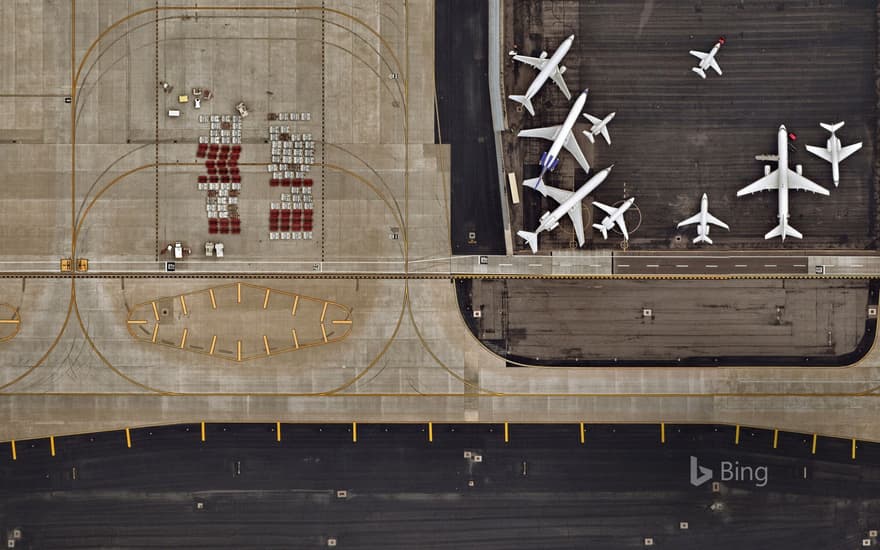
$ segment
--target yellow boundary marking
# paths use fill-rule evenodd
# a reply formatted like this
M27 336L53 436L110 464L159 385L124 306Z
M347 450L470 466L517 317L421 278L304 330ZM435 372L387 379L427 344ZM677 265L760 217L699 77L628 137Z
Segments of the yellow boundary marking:
M155 321L159 321L159 315L156 303L154 300L152 303L151 301Z
M772 448L777 450L778 442L778 429L774 429L773 438Z
M294 297L293 307L292 305L291 315L294 316L296 315L296 312L299 300L299 294Z
M320 319L320 321L323 325L325 318L328 305L328 302L325 301L323 306L322 313Z
M508 422L504 422L504 441L505 443L509 443L509 427Z
M740 425L736 425L735 432L735 444L739 446L740 440Z
M125 434L126 444L127 448L131 448L132 445L130 433L130 429L129 428L125 428Z
M356 443L357 441L357 422L352 422L352 442Z
M55 457L56 455L55 445L54 436L50 436L49 441L50 439L50 452L52 457Z
M17 319L0 319L0 324L18 324L21 322Z
M11 447L11 453L12 459L13 461L17 460L17 455L15 439L10 441Z
M854 460L856 459L856 451L857 441L856 439L852 439L851 448L851 459Z
M584 444L585 442L585 427L584 422L580 422L579 424L580 440L580 444Z
M237 361L241 362L242 349L242 345L241 340L237 340Z
M665 427L665 423L661 423L660 425L661 431L661 443L665 445L666 440Z
M201 439L201 441L204 442L206 441L206 424L204 421L200 423Z
M183 314L184 316L188 316L188 311L184 295L180 295L179 298L182 308Z
M264 346L266 353L267 357L271 355L269 346L268 341L267 335L263 335L263 340Z
M325 344L329 342L328 341L326 330L325 327L323 323L320 324L323 340Z
M291 329L291 331L294 343L295 349L299 349L299 344L296 332L296 329Z
M334 320L333 319L332 324L352 324L352 320Z
M817 434L814 433L812 439L811 454L816 454L817 442Z
M208 290L212 307L212 309L217 309L216 301L213 288L209 288Z
M237 284L236 282L237 292L237 303L241 304L241 284L239 281Z
M433 424L430 420L428 423L428 440L429 442L433 442Z
M157 321L154 326L151 337L151 342L156 344L157 340L158 332L159 328L159 324Z
M263 305L263 309L267 309L268 304L271 291L271 289L270 288L266 288L264 300Z
M281 426L281 422L279 421L280 422L276 422L276 440L277 442L281 442L282 438Z
M130 324L147 324L148 321L146 320L128 320L127 323Z
M179 347L182 349L185 347L186 342L188 333L188 329L184 327L182 334L180 345Z
M217 340L217 336L213 334L212 340L209 351L209 355L213 355L215 350Z

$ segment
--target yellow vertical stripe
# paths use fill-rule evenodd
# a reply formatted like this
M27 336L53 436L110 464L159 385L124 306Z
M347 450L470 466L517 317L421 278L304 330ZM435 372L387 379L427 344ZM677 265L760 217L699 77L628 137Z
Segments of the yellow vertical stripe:
M180 349L183 349L185 346L187 338L188 330L189 329L185 328L184 327L180 344Z
M433 442L433 426L432 422L428 421L428 440L429 442Z
M816 453L817 441L817 434L813 434L812 445L811 450L811 454L815 454Z
M152 303L151 301L152 308L154 315L155 320L159 322L159 315L156 303L153 301Z
M17 460L16 444L14 440L11 440L11 453L12 459L13 461Z
M735 433L735 444L739 446L740 438L740 426L736 424Z
M277 442L281 442L282 437L281 432L281 422L279 421L280 422L276 422L276 440Z
M241 282L237 283L237 303L241 303Z
M851 452L851 459L854 460L856 459L856 439L852 439Z
M509 427L508 422L504 422L504 442L507 443L509 442Z
M130 429L126 427L125 431L125 435L127 448L131 448L131 442Z
M353 442L357 442L357 422L352 422L352 440Z
M204 421L200 423L201 440L203 443L206 439L206 426Z
M774 430L773 441L773 449L777 449L778 443L778 429L776 429Z
M661 429L661 443L665 444L666 440L665 433L665 423L661 423L660 425Z
M580 443L583 444L585 443L585 429L584 422L580 422L579 424L580 430Z
M213 334L212 340L209 351L209 355L213 355L215 350L217 340L217 336Z
M50 436L50 452L52 457L56 456L55 445L54 436Z

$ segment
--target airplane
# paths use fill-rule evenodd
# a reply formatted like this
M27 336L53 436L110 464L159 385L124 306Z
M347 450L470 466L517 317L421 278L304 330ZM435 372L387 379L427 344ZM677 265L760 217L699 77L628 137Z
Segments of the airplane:
M538 58L520 55L513 51L509 52L513 59L527 64L539 70L539 72L524 95L510 95L508 98L522 104L533 117L535 113L531 100L541 89L548 78L552 79L561 90L568 101L572 98L562 76L566 70L565 66L559 65L562 60L569 50L574 40L574 35L570 35L567 39L563 41L553 55L547 58L548 53L544 50Z
M595 143L595 136L601 133L609 146L611 142L610 136L606 125L615 117L616 112L612 112L603 119L598 118L584 112L584 116L588 119L592 125L589 131L584 131L582 132L591 143Z
M708 237L710 228L708 224L712 224L730 230L728 225L708 212L708 198L705 192L701 199L701 205L699 213L681 222L676 226L679 228L696 223L698 223L697 232L697 237L693 239L694 243L706 242L711 245L714 242Z
M724 37L720 37L709 53L692 50L688 53L700 59L699 65L697 67L693 67L692 70L694 72L704 79L706 78L706 70L710 67L716 71L719 76L723 74L720 67L715 59L715 57L720 47L724 45L726 41Z
M807 145L806 149L815 155L831 163L832 167L833 183L836 188L839 183L839 163L857 151L862 147L862 141L842 148L840 140L834 133L846 123L842 121L836 124L830 124L820 123L820 126L830 132L831 134L827 141L826 148L815 146Z
M601 222L592 226L600 231L606 240L608 236L608 230L612 229L616 223L622 232L626 241L629 237L623 216L626 211L633 205L635 199L634 196L623 203L620 207L615 208L596 201L592 204L609 214Z
M560 205L551 212L546 212L541 216L539 226L534 232L518 231L517 235L526 240L535 254L538 248L538 235L543 231L549 231L555 229L559 224L559 220L566 214L570 217L575 229L580 247L585 243L584 228L581 210L581 201L607 178L614 165L607 168L593 175L587 182L574 192L567 191L550 186L544 186L547 192Z
M788 166L788 137L785 126L780 125L777 135L777 156L767 156L762 155L756 158L778 160L778 168L771 171L770 165L765 165L765 176L736 192L738 197L760 191L769 190L778 190L778 213L779 225L765 235L765 239L781 237L784 242L786 235L801 239L803 235L788 224L789 215L788 190L802 190L829 196L829 191L801 175L802 165L797 165L795 170L791 170Z
M579 146L572 131L574 125L583 109L589 90L585 89L575 102L562 125L542 128L523 130L518 133L517 137L531 137L547 139L553 142L549 150L543 153L540 158L539 163L541 170L539 177L525 180L523 184L536 190L546 197L545 186L542 181L545 173L554 170L558 164L560 151L564 147L573 155L583 170L588 173L590 167Z

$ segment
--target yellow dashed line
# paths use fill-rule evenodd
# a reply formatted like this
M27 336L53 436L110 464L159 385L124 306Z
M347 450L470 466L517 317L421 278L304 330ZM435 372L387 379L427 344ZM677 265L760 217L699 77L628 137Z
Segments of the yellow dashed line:
M665 423L661 423L660 425L661 431L661 443L665 445L666 440L665 427Z
M147 320L128 320L127 323L130 324L147 324Z
M772 445L773 449L777 449L778 443L778 429L774 429L773 441Z
M12 459L13 461L17 460L17 455L15 439L10 441L11 447L11 453Z
M350 320L334 320L333 319L332 324L352 324L352 321Z
M585 443L585 429L584 422L580 422L579 425L580 431L579 429L580 435L580 443L583 444Z
M212 309L217 309L216 301L214 293L214 292L213 288L209 289L209 294L212 307Z
M295 329L291 329L291 331L295 347L295 349L298 349L299 348L299 344L297 336L296 331Z
M184 295L180 295L179 298L182 307L183 315L186 316L188 315L188 311Z
M188 329L184 327L182 334L180 345L181 346L179 346L182 350L185 346L188 333Z
M155 320L158 321L159 321L159 315L156 303L155 302L151 302L152 308L154 315Z
M323 323L320 325L324 343L327 343L328 341L326 330L324 325Z
M856 443L857 443L856 439L852 439L851 450L851 459L854 460L856 459Z
M159 323L157 322L154 326L154 327L151 338L152 343L156 343L157 341L158 332L159 328Z
M508 422L504 422L504 441L505 443L509 443L509 427Z
M237 340L237 361L241 361L242 349L242 347L241 340Z
M817 434L813 434L811 450L811 454L816 454L817 440Z
M266 353L267 357L271 355L269 346L268 341L267 335L263 335L263 340L264 346Z
M428 440L429 442L433 442L433 423L429 421L428 424Z
M271 291L271 290L272 289L266 288L264 300L263 305L263 309L267 309L268 304Z
M215 350L217 340L217 336L213 334L212 340L209 351L209 355L213 355Z
M357 441L357 422L352 422L352 441L356 443Z
M294 296L294 300L291 312L292 316L295 316L299 300L299 295Z
M201 434L201 440L203 443L206 439L206 426L205 422L201 422L200 428Z
M52 457L56 456L55 445L54 436L50 436L50 452Z
M322 313L320 319L320 321L323 325L325 318L328 305L328 302L324 302Z
M237 283L237 303L241 303L241 282Z
M277 442L281 442L282 437L281 426L281 422L276 422L276 440Z
M130 429L129 428L125 428L125 432L126 444L127 448L131 448L132 445L130 433Z
M16 319L11 319L5 320L7 319L2 319L1 321L0 319L0 324L18 324L20 321Z
M740 425L736 425L735 430L735 444L739 446L740 440Z

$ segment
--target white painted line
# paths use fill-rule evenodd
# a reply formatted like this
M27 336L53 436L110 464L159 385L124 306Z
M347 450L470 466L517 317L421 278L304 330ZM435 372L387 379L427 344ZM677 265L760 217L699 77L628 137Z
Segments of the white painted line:
M589 267L601 267L601 265L599 264L589 264Z
M853 264L851 267L861 268L865 266L862 264Z
M735 264L735 266L733 267L740 268L744 268L749 266L746 264Z
M717 268L718 266L719 265L710 264L706 264L705 267L710 268Z
M678 264L674 267L679 268L686 268L689 266L686 264Z
M659 266L659 264L647 264L646 267L653 268L658 268Z
M528 267L540 267L543 265L539 263L537 264L528 264Z
M778 266L775 264L764 264L764 267L771 268L771 267L774 268Z
M630 265L628 264L618 264L618 267L630 267Z
M498 266L501 267L512 267L513 264L509 263L499 263Z
M793 267L807 267L807 265L805 264L793 264Z

